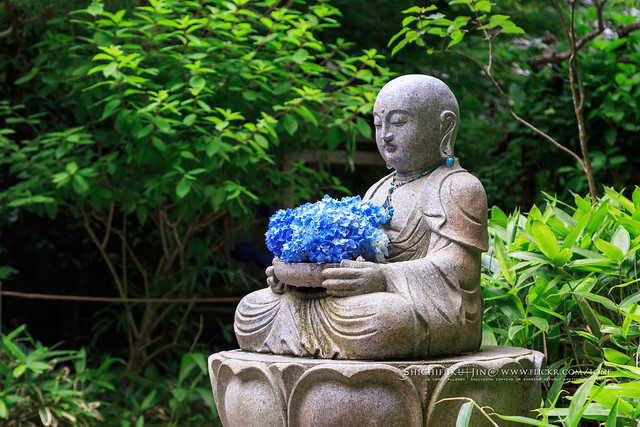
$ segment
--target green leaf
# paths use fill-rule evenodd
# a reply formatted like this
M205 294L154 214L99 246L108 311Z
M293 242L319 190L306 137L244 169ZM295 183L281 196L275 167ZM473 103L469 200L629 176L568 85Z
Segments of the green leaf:
M590 215L584 215L578 222L571 230L563 242L561 249L571 249L575 244L578 238L585 228L589 220Z
M104 119L110 116L121 104L121 103L120 99L116 98L111 100L105 105L102 116L101 118Z
M298 64L302 64L309 56L309 52L307 50L303 49L298 49L291 57L292 61Z
M610 348L604 348L603 350L605 359L610 362L622 365L629 365L634 366L634 360L630 357L623 353L617 350Z
M599 238L597 238L593 241L597 248L609 258L619 264L624 259L624 255L622 251L616 246Z
M620 396L618 396L607 418L605 425L605 427L616 427L617 425L617 417L619 404L620 400Z
M167 151L167 147L165 143L159 138L154 136L154 137L151 138L152 145L161 152L163 153Z
M409 41L409 39L408 38L404 38L392 49L391 56L393 56L399 51L405 47Z
M460 408L456 422L456 427L468 427L474 406L473 402L465 402Z
M598 337L598 339L602 337L602 333L601 332L602 326L599 320L598 320L596 312L593 310L584 297L580 297L578 301L578 305L580 310L585 318L590 328L594 335Z
M87 7L87 13L93 16L97 16L103 12L103 4L101 3L95 2L93 3Z
M508 337L510 341L513 341L515 335L523 329L525 328L525 325L520 325L513 325L509 328L508 333Z
M112 62L108 64L102 69L103 76L107 77L111 76L115 74L118 67L118 63L116 62Z
M552 263L557 267L560 267L566 264L571 258L573 254L572 250L566 249L562 249L558 254L554 255L551 259Z
M179 198L183 198L188 194L191 189L191 184L190 180L185 177L182 177L176 186L176 194L177 194Z
M549 328L549 324L547 320L543 318L534 316L529 317L525 319L533 324L537 328L546 332Z
M446 48L449 49L462 41L464 37L464 33L463 32L459 30L454 30L456 31L451 32L450 36L451 40Z
M13 376L17 378L21 376L26 370L27 369L27 365L25 364L20 364L12 370L12 372Z
M560 252L559 246L556 237L548 226L539 220L535 220L532 225L532 233L537 245L540 249L547 257L552 258Z
M282 117L281 121L283 126L288 134L292 136L295 134L298 128L298 123L296 119L290 114L287 114Z
M72 185L72 187L76 193L80 194L84 194L88 191L90 187L86 181L81 175L77 174L73 176Z
M206 81L202 76L198 75L191 77L189 81L189 85L195 89L201 89L205 87Z
M512 425L532 425L542 427L557 427L557 425L548 424L540 420L522 416L511 416L496 414L491 414L492 416L496 416L504 420L511 421L515 424Z
M494 245L495 252L497 261L503 276L507 281L510 285L514 285L517 279L515 272L511 269L507 261L506 250L503 241L496 238Z
M567 425L570 427L577 427L579 422L582 418L583 414L587 407L587 400L593 386L599 374L601 365L578 389L575 393L569 407L567 417Z
M545 399L544 406L547 407L554 407L559 396L568 371L565 364L564 368L559 370L559 374L553 379L553 382Z
M575 291L571 293L576 296L583 297L586 299L599 303L608 308L615 311L617 308L616 304L609 299L600 295L593 294L589 292Z
M194 124L198 116L196 114L189 114L183 118L183 124L186 126L190 126Z
M279 84L273 89L273 93L276 95L280 95L285 93L285 92L289 91L292 86L290 82L287 81Z
M9 412L5 403L4 400L3 401L1 397L0 399L0 418L4 419L8 419L9 415Z
M357 117L356 119L356 123L359 133L364 137L368 139L372 138L371 137L371 128L368 122L361 117Z
M628 253L630 248L630 236L628 231L623 227L619 226L612 236L611 243L620 249L623 255Z
M253 101L257 99L258 97L258 93L254 91L250 90L246 90L242 92L242 94L243 98L248 101Z
M268 149L269 145L269 143L268 141L263 135L255 133L254 138L255 141L258 145L259 146L264 149Z
M28 73L20 77L14 81L14 85L21 85L28 82L34 78L38 72L38 68L34 68Z
M166 133L170 133L171 131L171 126L165 119L160 116L153 116L153 121L156 126L160 132Z

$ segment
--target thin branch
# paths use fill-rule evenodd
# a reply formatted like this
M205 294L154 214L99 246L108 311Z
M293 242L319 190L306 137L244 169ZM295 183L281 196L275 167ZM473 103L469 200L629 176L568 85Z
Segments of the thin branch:
M438 404L439 403L447 401L455 401L462 400L473 403L473 404L488 420L493 426L498 427L499 427L497 423L488 415L484 409L479 406L473 399L466 397L452 397L450 398L444 398L437 401L434 406Z
M106 228L105 232L104 237L101 244L103 248L106 248L111 232L111 228L112 226L115 208L115 202L112 201L110 205L109 214L108 219L106 223Z
M498 91L512 117L522 124L541 136L559 149L567 153L572 157L584 168L582 160L578 155L568 148L561 144L549 135L522 118L514 111L510 104L510 102L499 83L495 79L491 73L486 70L485 66L474 58L468 55L458 51L444 49L442 52L456 54L462 56L476 64L487 76L493 85Z
M146 357L146 361L145 365L151 360L169 348L177 345L179 341L179 336L193 307L193 303L188 306L183 315L174 335L172 342L168 344L157 349Z
M570 2L570 21L568 26L566 22L560 6L557 0L552 0L562 25L563 31L568 42L571 54L569 60L568 69L570 86L574 108L574 113L577 121L579 141L583 161L581 165L587 177L590 193L594 202L597 197L597 189L590 161L587 142L586 125L584 118L584 110L585 100L584 85L578 61L578 44L575 33L575 1ZM595 3L598 19L598 25L603 27L602 16L602 10L606 0L603 0Z
M546 64L559 64L570 58L572 54L572 49L564 52L558 53L553 49L549 49L539 56L527 60L527 64L535 71L540 71ZM602 15L602 11L605 1L600 2L596 2L596 27L589 33L585 34L576 41L573 50L578 51L588 42L592 40L602 33L605 29L604 22ZM574 0L570 4L575 5ZM632 31L636 28L629 30Z
M149 304L152 303L169 303L173 304L184 303L235 303L240 301L242 297L221 297L215 298L211 297L197 298L133 298L127 297L123 298L119 297L99 297L76 295L63 295L19 292L15 291L1 290L0 295L25 299L34 299L60 301L73 301L92 302L115 303L122 303L126 304L131 303Z
M619 24L616 28L616 32L620 38L622 38L626 37L632 32L636 30L640 29L640 19L639 19L634 22L626 25Z
M127 296L122 283L118 275L115 267L106 252L105 248L101 247L100 241L91 227L89 215L84 210L82 206L80 206L80 211L84 219L84 226L94 243L98 249L110 272L111 273L121 298L126 298ZM136 323L130 311L127 312L127 321L134 335L138 335L139 331Z

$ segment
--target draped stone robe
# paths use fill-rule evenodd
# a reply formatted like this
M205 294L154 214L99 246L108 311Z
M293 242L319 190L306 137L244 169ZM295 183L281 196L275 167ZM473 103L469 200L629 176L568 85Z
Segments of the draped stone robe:
M480 256L488 247L486 195L480 182L459 166L457 160L453 167L441 166L428 176L408 183L393 193L394 216L384 230L390 239L389 256L381 266L387 282L387 291L344 297L309 297L296 292L274 293L268 288L251 293L241 301L236 311L235 330L241 350L341 359L377 359L422 358L439 355L451 355L477 350L481 344L483 303L480 287ZM390 174L370 188L364 197L380 205L384 202L391 180Z

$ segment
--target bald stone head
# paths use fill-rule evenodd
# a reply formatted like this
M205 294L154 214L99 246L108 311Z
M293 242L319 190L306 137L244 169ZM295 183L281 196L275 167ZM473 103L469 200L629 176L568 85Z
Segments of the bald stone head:
M423 172L443 162L447 157L452 156L458 124L459 109L456 99L450 89L439 79L430 76L417 74L400 76L386 84L378 94L374 107L374 122L376 130L376 142L383 159L400 174L413 174Z

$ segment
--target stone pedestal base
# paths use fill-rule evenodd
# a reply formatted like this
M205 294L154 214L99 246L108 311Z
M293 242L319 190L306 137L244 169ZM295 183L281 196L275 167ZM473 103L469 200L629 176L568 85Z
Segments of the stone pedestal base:
M474 354L420 361L364 361L313 359L243 352L239 350L216 353L209 357L209 368L213 393L221 420L225 427L276 426L341 426L402 426L455 426L460 406L469 400L452 398L469 397L482 407L489 406L487 413L495 412L505 415L529 415L530 410L539 406L540 400L539 374L544 365L544 355L538 352L519 348L489 346ZM491 425L478 410L474 408L470 426ZM496 420L500 426L512 425L501 420Z

